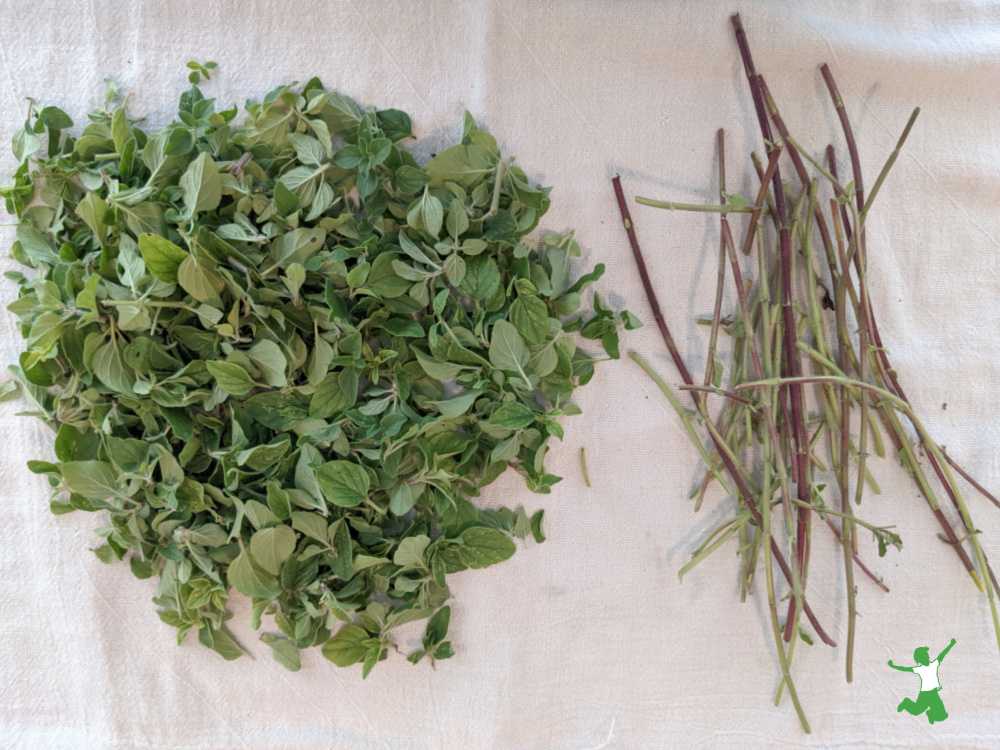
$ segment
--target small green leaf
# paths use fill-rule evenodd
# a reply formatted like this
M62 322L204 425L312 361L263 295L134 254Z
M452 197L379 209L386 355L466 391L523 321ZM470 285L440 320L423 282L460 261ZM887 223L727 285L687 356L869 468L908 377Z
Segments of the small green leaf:
M491 363L499 369L511 371L519 371L528 361L530 354L518 330L509 322L501 320L494 325L489 353Z
M329 502L342 507L354 507L367 500L369 488L369 479L367 471L361 466L355 463L347 461L329 461L316 469L316 478L323 495Z
M180 180L184 203L188 210L188 216L198 213L215 210L220 204L222 193L221 181L217 167L207 152L202 152L188 167Z
M265 570L274 575L279 574L282 563L295 551L296 539L294 531L286 525L280 525L261 529L255 533L251 539L250 550L254 560Z
M421 568L425 566L424 559L424 553L431 540L425 534L412 537L408 537L402 540L397 548L393 558L394 564L405 568Z
M111 464L101 461L74 461L61 464L60 468L66 487L71 491L90 499L103 500L111 497L120 496L120 492L117 473Z
M293 672L299 671L301 667L300 657L298 648L288 639L265 633L261 635L260 640L270 646L274 659L287 669Z
M532 295L521 295L514 303L511 308L510 315L511 322L520 334L533 343L539 344L544 341L548 333L548 310L545 304L539 297Z
M244 550L230 565L228 571L228 579L231 586L244 595L264 599L272 599L278 596L281 590L277 580L265 571L254 565L248 553Z
M222 390L231 395L240 396L247 394L256 384L249 375L246 370L238 365L226 362L216 361L205 362L207 368L216 380Z
M529 409L523 405L515 402L503 405L495 411L490 418L489 422L494 425L508 429L515 430L521 429L530 425L535 420L535 414Z
M173 284L178 283L178 270L182 262L187 258L189 254L173 243L162 237L150 234L141 234L138 239L139 248L147 268L154 277L166 283Z
M355 664L364 659L368 649L365 643L369 638L367 632L361 627L354 625L350 625L340 629L322 648L323 656L338 666L345 667Z
M461 537L463 544L457 548L459 557L462 563L472 569L484 568L510 558L517 551L514 543L506 536L496 529L480 527L473 527L463 532Z

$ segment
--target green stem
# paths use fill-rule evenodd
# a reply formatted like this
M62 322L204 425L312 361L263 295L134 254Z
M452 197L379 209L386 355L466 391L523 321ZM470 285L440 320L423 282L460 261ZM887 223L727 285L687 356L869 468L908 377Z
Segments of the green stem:
M671 405L682 421L691 441L695 446L706 465L713 469L713 463L697 435L691 420L691 416L682 406L667 384L637 352L630 351L629 355L647 374L657 385L667 398ZM713 470L714 475L728 494L731 490L719 471Z
M697 212L719 213L723 214L730 213L754 213L759 210L754 206L749 206L737 207L730 204L722 205L711 205L678 203L666 201L660 201L643 197L636 197L635 201L643 205L670 210ZM767 213L766 209L762 212Z

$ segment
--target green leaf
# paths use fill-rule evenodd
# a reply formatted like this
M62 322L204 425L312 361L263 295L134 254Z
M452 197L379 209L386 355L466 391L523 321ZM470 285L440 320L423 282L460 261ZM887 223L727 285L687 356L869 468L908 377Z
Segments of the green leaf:
M272 341L266 339L257 341L246 353L251 360L263 373L265 381L271 386L280 388L288 385L285 373L288 363L286 358L279 345Z
M91 499L100 500L121 496L117 473L112 465L103 461L72 461L61 464L60 468L65 485L70 491Z
M459 285L464 278L466 271L466 264L463 258L456 253L451 255L445 260L444 267L445 273L449 283L454 286Z
M307 135L298 133L293 133L289 135L288 139L295 149L297 158L304 164L319 167L325 159L325 151L317 139Z
M188 167L180 180L184 203L187 209L188 216L202 212L213 211L219 206L222 195L221 181L217 167L208 153L202 152Z
M525 428L534 422L535 414L525 406L516 402L503 405L494 412L490 418L489 422L494 425L508 429L515 430Z
M124 214L129 230L138 237L145 233L156 235L166 234L167 228L164 210L158 203L144 202L133 206L128 206L121 203L115 203L116 207Z
M540 509L531 516L530 523L531 532L537 544L544 542L546 538L542 529L542 525L544 514L544 509Z
M292 514L290 497L288 492L280 487L276 482L272 481L267 483L267 497L269 509L274 513L276 517L283 521L288 520Z
M256 385L245 369L235 364L219 361L210 361L205 363L208 370L216 380L222 390L233 396L241 396L246 394Z
M430 377L443 382L453 379L462 371L463 366L452 363L442 363L426 355L417 349L412 349L423 371Z
M196 544L207 547L214 548L224 546L228 540L228 535L225 529L214 523L209 523L194 529L190 529L185 532L186 538Z
M177 269L177 279L181 287L198 301L205 302L215 299L225 287L225 283L221 277L205 263L199 264L193 255L188 255L180 264Z
M262 634L260 640L270 646L274 659L287 669L293 672L299 671L301 667L299 651L296 647L290 640L269 634Z
M494 324L489 352L490 361L497 369L512 371L520 371L529 359L530 354L518 330L509 322L501 320Z
M115 392L126 395L134 395L133 388L135 382L134 372L125 362L117 338L113 338L98 348L93 355L93 370L102 383Z
M393 563L404 568L421 568L425 566L424 555L426 549L430 542L430 538L425 535L404 538L398 546L393 558Z
M347 461L330 461L323 464L316 469L316 478L320 488L326 500L338 506L345 507L354 507L367 500L369 488L369 479L367 471L361 466L355 463Z
M289 216L297 211L301 208L300 198L281 182L278 182L275 188L274 201L276 209L281 216Z
M424 640L423 640L425 648L430 648L443 642L447 636L450 620L450 606L444 606L439 609L428 621L425 632Z
M346 520L342 520L333 524L327 531L327 535L336 554L335 558L330 563L331 572L346 582L354 576L354 562L352 556L352 543L350 529ZM329 530L333 530L332 535Z
M323 656L338 666L345 667L355 664L364 659L368 649L365 643L369 638L368 634L361 626L350 625L340 629L322 648Z
M521 295L512 305L510 313L510 320L521 335L531 342L538 344L544 341L548 333L548 310L545 304L539 297L532 295Z
M441 151L423 168L432 178L432 184L437 185L448 181L457 183L465 187L472 185L476 180L489 174L495 169L494 162L482 148L475 146L455 145Z
M34 261L54 265L59 264L60 259L51 242L35 228L28 224L20 223L16 229L17 238L22 250Z
M390 490L389 495L389 508L392 513L397 516L402 516L409 512L415 505L416 499L414 496L412 486L405 481L397 481Z
M501 276L496 263L491 256L483 254L474 256L466 261L466 271L462 281L458 286L458 290L463 294L475 300L487 299L496 293L500 286Z
M0 385L0 402L12 400L20 395L20 386L16 380L9 380Z
M331 417L353 406L357 398L358 384L357 373L351 368L327 373L316 389L310 402L309 416L313 418L324 419Z
M265 570L275 575L279 573L282 563L295 551L296 539L294 531L286 525L280 525L262 529L256 532L251 539L250 550L254 560Z
M246 415L263 425L273 430L289 430L308 416L303 399L295 394L276 391L270 391L253 395L243 403Z
M24 127L15 131L12 140L12 150L16 160L19 164L24 162L28 157L37 152L40 147L40 142L38 138Z
M637 317L627 310L622 311L620 316L624 324L624 328L627 330L634 330L642 327L643 324Z
M479 389L472 389L446 400L432 401L431 403L437 407L445 418L452 419L458 418L467 412L483 392Z
M389 299L401 296L410 288L411 282L399 276L393 268L393 262L399 260L399 256L394 253L383 253L376 258L371 267L365 287L381 297Z
M326 520L321 516L315 513L298 511L291 514L291 518L293 528L314 539L325 545L328 541L328 528Z
M189 256L187 252L165 238L151 234L141 234L138 239L139 248L146 266L150 273L159 280L169 284L178 284L178 270L182 262Z
M76 306L79 308L92 311L96 311L97 305L97 288L101 279L99 275L95 274L87 279L83 289L76 296Z
M347 97L336 92L328 91L327 96L327 102L321 113L322 118L329 128L330 132L338 135L351 132L357 129L362 116L361 110L355 102Z
M230 585L244 595L264 599L272 599L278 596L281 590L276 578L254 565L247 551L242 551L230 565L228 569L228 580Z
M461 537L463 544L457 548L459 557L462 563L472 569L484 568L503 561L511 557L517 551L514 543L506 536L496 529L480 527L473 527L463 532Z
M84 198L77 204L76 213L87 225L93 233L100 244L104 244L106 229L105 218L109 208L106 202L100 198L93 192L88 192Z
M45 127L54 130L64 130L73 127L73 120L62 110L54 106L47 106L40 112L40 118Z
M721 388L722 379L724 372L724 367L722 363L716 360L713 364L712 385L717 388Z
M246 653L238 644L232 636L224 626L217 629L207 626L201 629L200 634L209 633L212 641L210 648L218 653L227 661L234 660L242 656Z

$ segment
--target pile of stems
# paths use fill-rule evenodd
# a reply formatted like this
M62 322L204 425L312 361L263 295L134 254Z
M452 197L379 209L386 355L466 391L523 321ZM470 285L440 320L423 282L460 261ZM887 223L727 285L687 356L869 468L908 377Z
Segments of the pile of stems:
M706 465L705 475L692 494L697 512L714 481L736 497L734 515L710 533L680 572L681 577L735 536L739 539L741 597L745 599L763 559L771 624L782 677L774 703L787 690L805 732L810 729L792 679L791 666L798 638L809 640L802 615L822 642L836 646L811 609L807 595L812 527L816 522L831 532L842 548L847 592L846 680L852 682L857 605L856 572L887 593L889 589L861 559L858 529L871 532L881 554L903 543L890 527L876 527L857 516L867 486L878 495L880 490L868 467L869 450L885 457L884 433L943 530L943 536L989 604L999 650L1000 628L996 603L997 580L989 565L953 469L999 508L1000 502L963 471L933 439L914 412L889 361L874 316L867 274L866 222L874 202L920 111L915 109L867 197L857 147L844 104L829 67L820 69L841 123L854 180L841 184L832 145L825 147L825 164L804 149L788 130L762 76L756 70L738 13L732 22L765 147L764 158L750 154L760 187L752 202L726 194L724 132L718 130L719 205L690 205L637 197L638 204L676 210L718 212L720 233L716 291L704 377L696 383L681 357L656 299L619 178L612 185L652 313L695 409L689 412L660 376L635 352L629 353L665 393ZM726 389L718 349L719 332L730 334L733 344ZM837 481L832 500L813 482L815 470L832 472ZM739 307L730 317L721 315L727 282L735 288ZM775 564L785 582L788 604L782 621L774 569ZM959 531L938 501L935 486L941 486L961 524ZM740 245L736 241L729 214L749 215ZM756 249L755 282L747 280L741 263ZM798 182L785 182L779 169L783 155L791 162ZM908 420L916 431L920 445L911 445L903 426ZM718 415L710 414L709 397L723 398ZM922 452L937 481L934 485L917 456ZM704 446L695 425L706 427L711 445ZM821 182L830 187L832 198L820 198Z

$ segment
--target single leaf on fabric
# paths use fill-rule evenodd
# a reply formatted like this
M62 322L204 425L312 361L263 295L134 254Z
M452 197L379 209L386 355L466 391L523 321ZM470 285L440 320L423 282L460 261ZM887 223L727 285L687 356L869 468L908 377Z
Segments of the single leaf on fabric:
M301 668L301 662L299 650L289 639L265 633L261 637L261 641L270 646L274 659L291 672L298 672Z
M203 645L208 646L226 660L231 661L243 656L246 652L239 645L225 627L216 628L207 625L198 632Z

